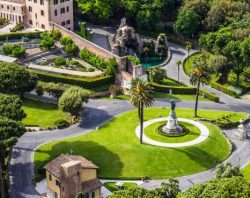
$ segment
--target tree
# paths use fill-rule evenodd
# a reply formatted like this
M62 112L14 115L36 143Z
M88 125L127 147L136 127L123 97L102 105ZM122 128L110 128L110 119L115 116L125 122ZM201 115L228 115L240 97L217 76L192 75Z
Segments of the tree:
M176 65L178 70L178 83L179 81L179 71L181 64L182 66L182 61L178 60L180 61L176 61Z
M26 70L21 66L11 63L0 62L0 91L6 93L11 93L21 95L25 92L33 89L36 82L34 81L33 80L29 72Z
M149 70L149 79L151 82L160 83L166 78L167 78L166 70L159 67L155 67Z
M195 107L194 116L197 117L198 102L200 86L200 83L204 84L208 84L210 82L211 78L208 67L207 68L206 59L205 61L202 57L195 62L194 63L190 77L190 83L197 86L196 95Z
M110 75L114 75L116 74L118 70L118 66L115 58L112 58L108 60L107 65L105 69L105 74Z
M195 197L196 198L209 198L213 197L228 198L238 198L249 197L250 195L250 185L244 178L240 177L234 177L236 176L229 178L224 178L214 179L207 182L203 184L197 184L192 186L192 187L182 194L185 198Z
M171 179L167 182L162 183L160 187L153 190L147 190L143 188L140 187L130 188L123 190L116 191L111 195L107 198L133 198L131 197L137 198L141 197L142 198L175 198L180 191L179 188L179 184L177 180Z
M64 46L68 45L69 44L73 44L73 41L71 37L69 36L62 36L59 41L60 41L60 43Z
M152 95L152 91L150 85L145 81L138 78L132 80L131 87L129 91L130 99L131 104L138 108L138 114L140 121L140 142L142 145L143 141L142 139L143 135L143 112L144 106L148 107L153 105L154 100Z
M53 47L55 43L54 39L51 34L47 33L49 32L45 32L41 34L40 47L41 49L46 50L47 50Z
M50 36L51 34L52 38L58 41L61 37L61 33L58 29L54 29L50 31Z
M215 173L214 173L216 178L230 178L236 176L243 177L243 175L240 170L239 167L235 166L233 166L229 163L224 164L220 163L222 164L218 164L216 168Z
M82 103L84 102L88 102L88 100L89 94L81 88L75 87L71 87L63 93L59 100L59 109L65 112L67 112L74 116L78 117L82 109Z
M10 119L17 120L22 120L26 116L22 108L22 102L19 97L15 95L11 95L3 94L0 93L0 115L4 117L6 117Z
M181 10L178 15L177 20L175 24L176 30L181 33L186 37L191 37L195 34L197 33L200 21L200 19L196 12L188 10Z
M186 42L185 45L185 47L188 53L188 57L189 57L190 51L192 48L192 43L190 42Z

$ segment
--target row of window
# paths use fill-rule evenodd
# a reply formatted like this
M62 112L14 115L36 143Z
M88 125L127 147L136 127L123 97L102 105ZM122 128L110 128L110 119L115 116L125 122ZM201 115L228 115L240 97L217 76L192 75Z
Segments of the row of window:
M38 3L38 1L39 1L40 5L44 5L44 0L37 0L33 0L33 1L34 3ZM28 1L32 1L32 0L28 0Z
M62 27L63 26L68 25L71 23L70 20L65 21L61 22Z
M44 13L44 10L40 10L40 15L42 16L46 15ZM32 12L32 7L30 5L28 8L29 13L30 12ZM37 13L35 13L35 16L37 20Z
M60 13L63 14L67 12L69 12L69 6L65 7L67 8L64 7L60 9ZM54 11L54 15L57 16L58 14L58 12L56 8Z
M32 25L33 25L33 21L31 20L29 20L29 24ZM45 25L43 24L41 24L41 28L44 29L45 29ZM36 28L38 25L38 23L36 23Z
M16 7L12 6L12 11L15 11L16 9ZM8 5L6 6L7 10L10 10L10 6ZM4 5L1 5L1 8L4 9ZM23 11L23 9L25 8L21 7L22 11Z
M59 3L59 0L53 0L53 4L56 5ZM60 0L60 3L66 2L71 0Z
M16 16L18 15L4 13L0 12L0 18L5 18L11 21L20 22L18 23L22 22L22 20L21 16Z

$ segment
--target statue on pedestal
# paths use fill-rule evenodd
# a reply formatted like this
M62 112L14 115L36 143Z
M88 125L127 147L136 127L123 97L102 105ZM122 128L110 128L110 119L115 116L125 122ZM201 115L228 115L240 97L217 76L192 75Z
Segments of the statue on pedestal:
M162 128L163 132L170 134L171 133L181 133L182 131L182 127L178 125L177 121L177 117L175 111L176 103L175 105L175 100L172 100L170 101L171 105L169 116L167 121L167 125L166 125Z
M242 140L249 138L248 137L247 131L245 126L244 125L244 121L242 120L238 121L240 122L240 125L238 125L237 132L237 134L236 134L239 139Z

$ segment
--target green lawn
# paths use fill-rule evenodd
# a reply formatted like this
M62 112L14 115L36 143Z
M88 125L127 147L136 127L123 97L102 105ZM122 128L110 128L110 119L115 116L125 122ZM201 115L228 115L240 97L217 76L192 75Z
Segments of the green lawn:
M182 122L177 122L180 124L185 126L190 132L187 134L183 136L179 137L169 137L162 135L158 132L158 127L164 124L166 124L166 122L157 122L159 123L155 123L147 127L146 127L144 132L146 136L154 140L162 142L171 143L177 143L190 141L197 138L200 134L200 130L195 126L188 123Z
M250 162L246 167L242 169L242 172L244 176L246 179L247 180L250 182Z
M70 138L66 140L60 140L41 146L35 154L35 171L39 179L43 178L44 171L43 166L48 162L62 153L67 153L71 152L76 155L82 155L100 167L98 171L98 177L103 178L124 178L135 179L144 176L148 176L152 178L168 178L195 173L206 170L216 165L217 163L226 159L230 152L229 146L226 140L215 125L206 124L210 131L210 137L201 143L190 147L176 148L167 148L154 146L145 144L141 145L135 134L135 129L138 125L138 113L134 110L125 113L112 120L103 126L98 130L78 137ZM145 109L145 120L161 117L167 117L169 110L158 108ZM233 114L230 112L204 110L199 110L199 116L206 118L217 119L223 115ZM193 118L193 110L187 109L176 109L177 117ZM245 113L235 113L230 119L242 118L245 117Z
M56 120L62 119L69 120L70 118L67 114L59 110L58 110L57 106L53 104L40 101L31 99L24 99L23 102L23 109L26 114L27 114L26 118L22 120L23 123L28 126L32 126L49 127L53 127Z
M137 187L137 184L135 183L129 182L125 182L121 188L118 188L115 184L115 182L106 182L105 184L104 182L104 187L106 187L109 191L113 192L123 189L125 189Z

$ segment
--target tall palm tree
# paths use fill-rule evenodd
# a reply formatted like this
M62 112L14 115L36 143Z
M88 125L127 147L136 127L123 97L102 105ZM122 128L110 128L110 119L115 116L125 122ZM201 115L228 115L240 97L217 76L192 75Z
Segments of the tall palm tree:
M190 83L197 86L196 92L196 96L195 107L194 116L197 117L198 101L199 97L200 83L205 84L207 85L210 81L211 79L211 75L208 67L205 60L200 59L196 61L193 66L190 78Z
M154 101L154 99L152 95L152 90L148 82L145 81L138 78L137 78L133 80L132 81L130 91L129 90L130 100L131 104L138 108L138 114L140 122L140 142L142 145L143 141L142 139L143 135L143 114L144 106L147 107L152 106Z
M176 65L178 69L178 83L179 81L179 71L181 64L182 66L182 60L181 62L180 60L176 62Z

